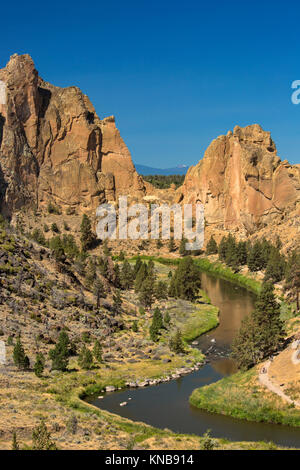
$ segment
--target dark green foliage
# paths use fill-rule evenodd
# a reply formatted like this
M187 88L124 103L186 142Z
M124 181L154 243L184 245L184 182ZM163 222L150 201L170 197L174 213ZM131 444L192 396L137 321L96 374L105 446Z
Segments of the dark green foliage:
M103 243L103 252L105 257L107 257L111 255L111 249L109 248L107 239L105 239Z
M141 288L143 283L146 279L148 274L147 266L146 263L142 262L138 271L136 277L134 285L135 292L139 292Z
M167 328L169 327L171 320L171 318L169 312L167 311L164 317L164 324L166 327Z
M48 210L49 214L52 214L61 215L61 209L57 206L54 204L50 202L49 202L48 206Z
M198 294L201 287L201 281L200 277L201 273L197 265L196 265L191 257L185 257L179 264L171 280L169 294L172 297L184 299L194 301Z
M160 331L163 327L163 318L161 312L159 308L155 308L153 316L152 323L149 330L150 336L152 341L156 342L158 340Z
M58 236L54 237L50 240L50 248L56 261L61 262L63 262L65 259L65 253L61 238Z
M238 365L242 369L247 369L261 361L265 358L275 353L283 344L285 335L283 323L280 318L280 308L275 298L273 285L269 282L265 282L262 287L261 292L256 303L254 311L243 321L239 332L232 345L232 354Z
M52 223L51 228L52 232L57 233L61 232L60 231L56 223Z
M170 338L169 344L170 350L178 354L180 353L184 353L184 346L182 338L182 335L179 329L177 329L174 335Z
M95 236L92 231L90 218L85 214L84 214L82 218L80 229L81 235L80 239L81 243L82 251L85 251L91 248L95 240Z
M37 228L33 231L32 236L33 240L34 240L39 244L45 246L47 245L47 243L44 235L40 229Z
M93 288L93 292L96 302L96 308L98 309L100 305L100 299L106 297L106 293L102 281L97 277L94 282Z
M112 309L114 313L116 315L121 313L122 309L122 303L121 293L119 289L118 288L115 292L115 293L113 296L113 304Z
M84 369L88 370L92 368L93 364L93 356L90 350L84 345L81 350L78 361L79 365Z
M69 351L70 340L66 332L62 331L59 336L58 341L54 349L50 350L49 356L52 361L52 370L66 371L68 366L70 352Z
M138 332L138 325L136 320L134 320L132 326L132 331L134 332Z
M163 243L162 243L161 239L159 239L156 241L156 245L157 249L161 249L163 247Z
M134 271L131 266L129 262L126 260L122 263L122 266L120 274L120 282L122 289L127 290L132 288L134 280Z
M45 358L43 354L41 353L37 353L34 368L34 372L37 377L42 377L44 371L45 365Z
M55 444L51 439L51 435L48 431L44 420L41 421L41 424L34 428L32 436L32 449L35 450L57 450L57 448Z
M212 235L207 245L206 249L206 253L207 255L216 254L218 253L218 246L213 236Z
M118 258L120 262L121 261L124 261L125 259L125 255L124 251L121 251Z
M300 252L295 250L289 255L286 266L286 271L285 288L288 292L291 300L296 302L296 306L297 312L300 312Z
M29 369L30 363L29 365L29 360L28 356L26 356L23 345L22 344L20 338L18 338L14 347L13 352L13 359L15 364L19 370L25 370Z
M159 281L158 281L155 287L155 297L159 300L163 300L168 298L168 287L167 283L161 280Z
M162 189L166 189L170 187L173 183L175 185L176 189L183 184L185 176L186 175L143 175L143 179L148 182L150 183L157 188Z
M102 362L102 348L100 343L97 339L94 344L93 353L95 359L100 363Z
M151 277L147 277L143 282L139 291L139 300L142 305L147 308L151 308L151 307L154 302L154 285L153 281Z
M265 280L271 280L276 283L276 282L280 282L284 277L286 270L286 264L284 256L282 255L281 254L277 247L273 247L271 251L266 269L265 276Z

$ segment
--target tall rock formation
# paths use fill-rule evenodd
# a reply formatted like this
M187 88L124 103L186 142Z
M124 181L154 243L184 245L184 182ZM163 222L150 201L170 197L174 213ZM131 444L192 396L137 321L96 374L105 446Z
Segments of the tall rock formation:
M14 54L4 69L0 69L0 199L2 212L11 215L13 211L25 205L36 206L42 208L51 201L62 206L93 209L103 202L114 200L121 194L131 195L137 198L144 197L146 189L142 178L138 175L132 162L130 154L115 125L115 119L111 117L101 120L97 115L89 99L76 87L58 88L40 79L30 55L20 55Z
M195 166L189 169L182 187L177 190L177 201L184 203L203 203L205 207L205 219L207 224L226 229L244 229L249 232L253 232L269 223L278 221L285 216L286 212L296 209L300 210L300 165L291 165L286 161L281 161L277 154L276 146L272 140L269 132L265 132L258 124L243 128L235 127L234 131L213 141L206 151L203 159Z

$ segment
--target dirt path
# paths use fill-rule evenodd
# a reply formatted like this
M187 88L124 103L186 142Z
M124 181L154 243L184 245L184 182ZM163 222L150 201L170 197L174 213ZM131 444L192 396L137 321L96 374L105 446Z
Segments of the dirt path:
M271 364L271 361L267 361L262 367L259 374L259 379L260 383L270 390L272 392L276 394L282 398L285 401L290 404L294 404L296 407L300 407L300 403L299 401L295 401L288 397L278 385L271 381L270 377L269 379L268 371Z

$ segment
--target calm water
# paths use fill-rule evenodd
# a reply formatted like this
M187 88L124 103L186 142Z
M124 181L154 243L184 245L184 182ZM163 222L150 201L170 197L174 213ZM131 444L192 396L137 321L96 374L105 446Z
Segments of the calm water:
M240 325L242 319L253 310L255 299L254 295L242 288L235 286L227 281L215 278L203 273L202 278L202 284L213 304L220 308L220 324L217 329L198 339L199 348L206 352L210 362L204 366L198 371L174 381L140 389L127 389L123 391L108 393L100 400L92 396L88 401L94 405L135 421L141 421L162 429L167 428L177 432L201 435L209 429L214 437L222 437L237 441L243 440L250 441L272 441L280 445L300 447L300 430L284 426L248 422L202 411L190 405L188 400L191 393L196 388L213 383L222 378L235 372L235 365L228 357L229 347ZM128 400L128 405L120 408L120 403Z

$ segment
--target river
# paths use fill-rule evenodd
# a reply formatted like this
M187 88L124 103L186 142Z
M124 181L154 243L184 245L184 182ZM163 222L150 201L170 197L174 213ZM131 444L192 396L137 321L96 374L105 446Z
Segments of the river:
M200 370L172 381L155 386L137 389L130 389L104 394L104 398L100 400L95 397L90 397L88 401L98 407L135 421L141 421L162 429L167 428L175 432L201 435L209 429L213 437L224 438L234 441L271 441L279 445L294 447L300 447L300 429L285 426L262 423L249 422L203 411L196 408L189 404L189 397L194 389L213 383L236 371L235 363L228 357L232 340L240 326L242 319L254 309L255 297L252 293L227 281L202 273L202 286L210 298L213 304L220 308L220 323L218 327L209 333L198 338L198 346L207 356L210 362L204 365ZM120 402L128 401L128 406L120 407Z

